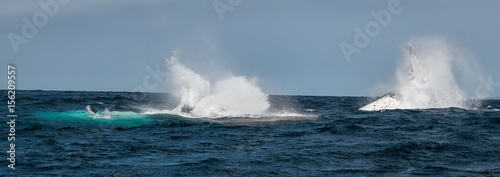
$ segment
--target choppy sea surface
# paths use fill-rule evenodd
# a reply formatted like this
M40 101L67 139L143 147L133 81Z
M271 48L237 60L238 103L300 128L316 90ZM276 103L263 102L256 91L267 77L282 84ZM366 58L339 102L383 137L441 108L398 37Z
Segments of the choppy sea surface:
M373 112L358 111L359 108L375 99L364 97L269 96L271 107L266 115L242 115L235 117L205 118L161 113L149 113L153 110L172 110L180 101L169 94L159 93L92 92L60 91L16 91L16 112L19 116L16 120L16 170L8 168L7 153L9 146L7 139L9 125L4 123L0 128L0 132L4 138L0 142L0 149L4 150L0 170L1 176L150 176L500 176L500 100L482 100L478 109L468 110L455 108L416 110L393 110ZM100 110L110 109L106 115L96 116L86 112L85 105L91 105ZM7 123L7 94L4 89L1 96L6 108L0 110Z

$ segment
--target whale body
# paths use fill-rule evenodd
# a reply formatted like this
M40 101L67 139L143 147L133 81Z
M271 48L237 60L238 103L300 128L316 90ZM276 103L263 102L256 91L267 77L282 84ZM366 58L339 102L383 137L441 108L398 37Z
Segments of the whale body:
M370 111L391 110L396 109L400 108L400 107L402 96L398 90L394 90L384 95L377 100L371 103L360 108L359 110L366 111ZM417 73L422 72L422 66L420 61L413 52L410 44L409 48L410 50L410 60L411 68L410 72L411 74L410 79L409 77L410 82L414 80L417 75Z
M191 113L191 112L193 109L193 107L186 105L185 105L181 108L181 112L186 113Z
M373 111L386 110L397 109L399 105L401 102L401 95L396 91L392 91L394 92L390 92L381 97L377 100L359 109L359 110L366 111Z

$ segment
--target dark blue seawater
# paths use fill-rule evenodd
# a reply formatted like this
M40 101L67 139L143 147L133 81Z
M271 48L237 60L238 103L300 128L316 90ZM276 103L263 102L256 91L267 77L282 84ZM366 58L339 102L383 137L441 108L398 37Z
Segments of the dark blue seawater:
M172 109L179 101L167 94L151 93L38 91L17 91L16 96L18 117L16 127L16 170L7 168L8 145L7 136L9 129L7 123L0 126L2 158L0 170L1 176L29 176L33 175L66 176L276 176L500 176L500 100L483 100L478 110L448 109L413 110L398 110L379 112L366 112L357 110L374 98L357 97L270 96L271 107L269 111L295 113L299 115L285 114L280 116L221 118L216 119L192 118L166 114L141 114L147 109ZM114 119L94 119L84 110L87 104L102 110L108 106ZM5 107L0 109L4 122L7 122L6 90L1 97Z

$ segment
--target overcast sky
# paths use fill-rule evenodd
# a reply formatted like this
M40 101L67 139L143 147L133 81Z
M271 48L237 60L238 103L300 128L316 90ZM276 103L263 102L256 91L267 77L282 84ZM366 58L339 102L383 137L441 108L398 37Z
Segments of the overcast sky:
M475 55L485 76L491 75L493 81L500 83L500 58L498 54L500 37L500 1L428 0L401 0L399 4L386 0L369 1L295 0L159 0L152 1L112 0L61 1L51 0L1 0L0 5L0 37L1 63L4 72L9 62L17 65L18 89L114 91L130 91L169 92L165 78L165 61L177 48L182 63L208 78L215 78L228 73L258 78L258 83L264 92L272 94L295 95L359 96L372 94L372 90L378 83L391 82L396 66L403 56L401 49L411 38L422 36L445 36ZM355 46L356 27L364 31L366 24L379 25L379 32L370 37L370 43L351 55L349 63L339 46L342 42ZM385 11L392 15L387 24L380 24L371 13ZM489 89L492 96L500 96L500 85ZM52 5L45 7L39 3L48 4L57 3L58 8ZM0 77L0 82L7 83L6 77ZM35 27L36 33L32 29L26 26Z

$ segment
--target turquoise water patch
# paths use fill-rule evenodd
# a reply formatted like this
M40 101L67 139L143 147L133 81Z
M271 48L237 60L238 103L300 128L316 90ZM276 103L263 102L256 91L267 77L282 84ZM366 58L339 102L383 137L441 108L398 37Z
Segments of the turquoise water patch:
M156 124L159 122L156 120L148 119L149 115L142 114L131 112L112 111L105 114L101 112L97 114L92 114L84 110L71 110L64 112L42 111L38 111L33 113L36 117L50 121L50 124L60 124L61 126L82 127L110 128L115 127L132 127L152 124Z

